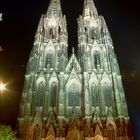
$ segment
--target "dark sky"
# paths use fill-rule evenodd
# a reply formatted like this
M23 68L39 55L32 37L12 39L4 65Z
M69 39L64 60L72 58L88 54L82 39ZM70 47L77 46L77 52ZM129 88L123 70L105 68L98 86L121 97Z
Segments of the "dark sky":
M0 10L3 14L3 20L0 24L0 46L2 46L5 52L0 52L0 79L7 83L8 81L7 90L4 95L0 95L0 123L9 124L14 127L16 123L16 119L18 115L19 103L24 81L25 67L28 60L28 57L31 50L34 38L35 33L41 14L46 12L48 6L49 0L10 0L12 1L0 0ZM132 120L132 124L134 128L136 139L140 139L139 135L140 133L140 79L140 18L140 14L138 0L129 1L127 0L94 0L99 13L104 16L108 26L114 44L115 52L117 56L119 65L123 80L123 83L127 100L130 115ZM66 14L68 27L69 37L69 51L71 51L71 47L77 47L77 23L76 18L78 18L78 15L82 13L83 0L61 0L62 4L63 13Z

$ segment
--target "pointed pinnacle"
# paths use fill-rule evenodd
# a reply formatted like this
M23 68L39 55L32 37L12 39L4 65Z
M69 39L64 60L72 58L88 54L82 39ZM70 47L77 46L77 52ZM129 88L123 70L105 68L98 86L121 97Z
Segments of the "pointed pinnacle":
M55 134L54 129L52 125L50 125L47 135L47 136L51 135L55 137Z
M98 124L97 124L95 129L95 133L94 136L98 135L102 136L102 133Z
M74 55L75 51L75 48L73 46L72 48L72 52Z
M38 123L41 127L42 123L42 113L39 111L38 110L33 121L34 124Z
M92 16L96 17L98 16L98 15L95 4L94 4L93 0L84 0L84 5L83 12L83 16L91 16L94 17Z
M47 11L47 15L50 16L54 15L55 12L55 16L59 16L58 17L62 16L62 13L60 0L51 0Z

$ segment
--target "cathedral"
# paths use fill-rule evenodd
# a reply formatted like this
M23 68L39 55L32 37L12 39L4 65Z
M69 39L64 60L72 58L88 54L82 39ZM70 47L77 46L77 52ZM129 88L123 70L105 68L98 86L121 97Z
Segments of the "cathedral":
M83 12L79 17L77 21L78 27L78 48L76 52L73 47L70 57L68 55L68 35L66 17L62 13L60 0L51 0L47 12L41 16L35 36L33 47L29 57L25 77L25 81L21 99L19 115L17 121L18 136L19 140L132 140L134 139L126 102L120 72L112 41L105 20L103 16L99 16L93 0L84 0Z

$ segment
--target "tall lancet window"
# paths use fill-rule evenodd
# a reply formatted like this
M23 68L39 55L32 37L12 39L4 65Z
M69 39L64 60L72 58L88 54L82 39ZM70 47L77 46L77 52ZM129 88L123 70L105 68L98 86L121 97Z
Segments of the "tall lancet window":
M51 49L49 49L46 56L46 62L45 67L47 67L49 65L51 69L54 65L54 51Z
M93 54L93 60L94 64L93 64L95 69L97 69L99 67L100 68L101 67L101 63L100 52L98 51L94 51Z
M72 83L69 88L68 95L68 105L69 107L73 107L80 106L80 98L81 100L80 95L80 88L75 84L77 83Z
M54 37L55 39L55 29L50 28L49 31L49 37L53 39Z
M97 83L95 81L91 81L90 84L90 90L91 102L92 106L98 106L99 104L99 97L98 92Z
M95 31L92 27L89 31L89 35L90 39L95 39Z
M106 82L102 83L102 89L105 102L105 105L109 107L111 104L112 103L110 103L112 99L111 100L110 94L111 96L110 92L111 92L110 88L109 83L105 81Z
M57 87L57 83L56 82L52 82L51 84L50 91L50 101L49 99L50 103L50 107L54 108L55 106L56 108L56 99Z
M36 98L37 102L37 106L43 106L43 98L44 92L45 88L44 90L44 84L42 80L38 85L37 96L37 100Z

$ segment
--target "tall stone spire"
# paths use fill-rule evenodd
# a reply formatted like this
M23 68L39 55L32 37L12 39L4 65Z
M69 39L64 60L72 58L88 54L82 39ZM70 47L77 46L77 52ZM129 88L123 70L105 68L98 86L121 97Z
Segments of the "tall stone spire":
M67 26L66 19L62 12L60 0L51 0L48 8L47 12L41 16L37 31L35 37L34 46L36 46L33 50L33 52L36 51L36 52L38 51L39 56L37 56L37 59L39 59L35 62L39 63L36 65L37 69L47 68L50 69L50 68L57 69L63 69L63 66L66 66L65 61L67 61L67 45L68 47L67 41L68 43ZM59 64L62 59L65 59L61 65ZM44 54L39 54L43 52L41 51L44 51ZM61 54L61 57L58 56ZM34 53L31 54L35 55L34 54ZM39 68L38 66L39 64Z
M87 18L92 17L97 18L98 14L98 12L97 11L94 3L93 0L84 0L83 14L84 17Z
M99 59L98 58L94 61L92 58L94 57L92 55L90 59L90 53L94 50L92 49L100 50L100 45L98 45L102 43L99 43L101 33L100 32L101 25L100 24L100 19L94 3L93 0L84 0L83 13L79 18L78 21L79 32L78 30L79 38L79 53L81 58L80 59L81 63L82 63L86 61L89 61L82 65L84 65L85 69L92 69L92 64L90 63L98 64L93 66L93 68L97 68L97 66L98 65L98 67L101 67L101 64ZM86 46L88 47L85 47ZM92 51L89 51L90 50Z

